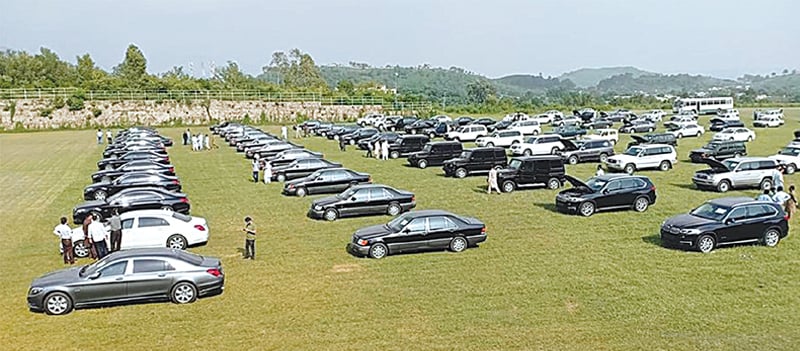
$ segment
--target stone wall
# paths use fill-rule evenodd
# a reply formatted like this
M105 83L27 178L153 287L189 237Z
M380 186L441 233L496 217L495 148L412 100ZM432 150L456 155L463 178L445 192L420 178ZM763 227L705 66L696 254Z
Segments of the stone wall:
M0 128L11 129L18 125L27 129L42 129L66 127L71 128L137 125L159 125L180 124L184 125L207 124L212 119L221 121L228 120L242 120L246 114L253 123L293 123L300 117L332 121L340 121L353 120L369 112L382 110L382 106L372 106L368 105L350 106L324 105L312 102L223 101L216 100L179 102L175 101L86 101L84 110L70 111L65 107L54 110L47 116L42 116L43 112L52 109L52 101L33 99L11 101L0 101Z

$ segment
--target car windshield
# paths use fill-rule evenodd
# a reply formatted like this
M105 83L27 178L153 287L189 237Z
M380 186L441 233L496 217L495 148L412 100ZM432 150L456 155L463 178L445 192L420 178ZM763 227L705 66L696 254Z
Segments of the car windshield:
M667 130L671 131L680 130L682 127L681 126L671 125L668 128L667 126Z
M191 221L192 217L178 212L172 212L172 217L187 223Z
M600 178L594 177L586 181L586 185L595 192L601 190L607 182L606 180Z
M729 170L731 170L735 169L740 162L738 160L730 159L729 159L722 162Z
M642 148L636 147L631 147L624 152L625 155L633 156L637 156L642 150Z
M508 165L508 168L511 169L516 170L520 169L521 165L522 165L522 161L517 159L512 159Z
M691 215L702 218L716 221L720 221L727 214L730 209L726 207L721 206L711 203L706 203L689 212Z
M357 190L358 189L351 189L353 188L346 190L343 192L335 196L341 199L346 199L354 195Z
M409 214L405 214L405 215L400 216L386 224L387 227L394 232L399 232L403 228L410 222L412 218L411 219Z
M781 150L779 154L782 155L795 156L799 156L800 154L800 149L798 148L785 148Z
M468 159L470 156L470 152L468 151L463 151L460 155L459 157L463 159Z
M104 258L82 267L79 272L79 276L83 277L89 275L102 268L106 266L111 260L109 255Z

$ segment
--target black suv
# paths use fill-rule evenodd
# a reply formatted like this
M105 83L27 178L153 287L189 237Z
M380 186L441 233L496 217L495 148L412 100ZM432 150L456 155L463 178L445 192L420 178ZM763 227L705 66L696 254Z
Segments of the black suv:
M639 212L643 212L656 201L656 189L651 180L644 176L617 174L610 174L591 178L585 183L566 174L565 178L572 184L573 188L561 191L556 197L556 205L559 212L572 213L577 213L583 216L588 217L600 210L607 210L629 208Z
M718 246L742 243L754 243L759 242L770 247L776 246L780 240L788 235L788 222L784 211L779 204L769 201L757 201L747 197L729 197L711 200L701 205L687 214L683 214L667 219L662 225L660 231L662 245L674 247L690 247L704 253L710 252Z
M630 135L633 141L628 144L627 148L637 145L658 144L663 144L670 145L676 148L677 144L677 139L673 134L669 133L659 133L657 134L646 134L642 136L636 135Z
M429 137L424 135L403 135L398 138L392 143L389 146L389 158L395 159L403 155L406 155L410 153L421 151L425 145L430 141Z
M507 164L506 154L504 148L495 147L487 147L483 148L465 149L459 157L448 160L443 163L443 169L446 176L454 176L457 178L464 178L470 174L481 172L487 172L493 168L504 168Z
M716 118L710 120L711 124L709 128L710 131L719 132L726 128L733 127L745 127L744 123L739 120L728 120Z
M435 166L441 166L445 161L459 156L463 150L462 144L460 142L450 141L445 141L443 142L435 142L424 145L422 151L411 153L408 157L409 164L423 169L430 165Z
M608 157L614 155L614 145L608 140L600 140L580 141L574 142L567 140L561 140L565 147L561 152L561 156L565 162L573 165L582 162L596 161L605 162Z
M565 180L565 168L561 157L554 155L544 155L542 156L519 157L510 159L507 167L497 172L498 183L504 192L511 192L520 187L529 186L538 186L545 185L550 189L556 189L562 186Z
M747 154L744 142L736 141L713 141L698 149L692 150L689 155L689 157L692 163L703 163L702 159L709 158L713 158L718 160L722 160L730 158L745 156Z

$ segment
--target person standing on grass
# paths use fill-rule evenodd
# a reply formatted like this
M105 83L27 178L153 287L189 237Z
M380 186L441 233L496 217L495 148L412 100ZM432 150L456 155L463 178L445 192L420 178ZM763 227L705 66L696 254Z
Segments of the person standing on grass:
M247 216L244 219L245 223L245 227L241 230L246 234L244 259L248 259L255 260L255 252L256 230L256 226L251 217Z
M595 176L601 176L605 174L603 169L602 166L603 165L598 165L596 171Z
M498 194L502 193L501 192L498 185L498 181L497 176L498 176L498 172L496 168L493 168L489 170L487 182L488 183L487 194L491 194L492 189L495 189Z
M219 147L216 144L214 134L210 135L210 144L212 149L215 149Z
M101 129L98 129L96 134L97 138L97 143L98 145L103 143L103 133Z
M209 134L205 134L204 137L204 147L206 150L210 150L211 149L210 144L210 139Z
M120 250L121 245L122 233L121 220L117 209L113 209L112 215L109 219L110 233L110 239L111 245L110 252L115 252Z
M71 265L75 263L73 252L72 235L72 231L67 224L67 217L60 217L60 224L54 228L54 234L58 236L60 240L64 263Z
M259 155L257 154L256 153L252 162L252 174L253 180L256 184L258 181L259 174L260 168Z
M380 159L381 159L381 146L380 139L379 139L375 141L374 146L374 154L375 158Z
M100 221L99 218L93 217L92 223L89 226L89 234L94 244L94 247L97 253L97 259L101 259L107 255L108 253L106 242L106 232L104 227Z
M789 198L785 201L784 205L784 209L789 219L791 219L796 211L797 207L797 201L795 197L795 187L793 184L789 186L789 190L788 192Z
M787 193L785 192L783 187L778 185L776 193L772 196L772 201L781 206L784 206L786 202L791 196Z
M346 142L343 137L339 137L339 140L338 140L340 151L346 151Z
M286 126L285 125L281 127L281 137L284 141L288 140L288 131Z
M388 140L384 140L381 146L381 156L382 160L388 160L389 158L389 144Z
M85 248L89 251L89 254L92 259L97 259L97 253L94 246L92 239L89 233L89 228L93 221L93 216L88 214L85 218L82 224L82 228L84 235L84 244Z
M368 142L366 144L366 155L365 157L369 158L373 157L373 147L372 143Z
M183 145L188 145L191 134L189 129L186 130L186 131L182 133Z
M300 139L300 127L298 126L294 126L294 138L296 139Z
M784 184L783 171L783 166L779 164L777 168L773 169L772 174L772 185L774 189L781 188L782 188Z
M112 135L112 131L111 133L110 129L107 129L106 133L107 143L110 144L111 144L113 139Z
M269 184L271 183L272 173L272 167L269 161L265 161L263 165L263 180L264 184Z

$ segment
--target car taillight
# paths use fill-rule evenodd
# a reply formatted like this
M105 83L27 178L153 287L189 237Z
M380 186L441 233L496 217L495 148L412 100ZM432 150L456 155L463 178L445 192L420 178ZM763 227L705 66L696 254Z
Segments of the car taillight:
M485 225L483 228L482 226L481 233L481 234L485 235L486 233L486 231L487 229Z
M222 274L221 270L220 270L216 268L209 268L211 269L207 269L206 272L216 277L220 277Z
M185 203L189 203L189 202L188 198L184 198L186 197L182 198L181 197L180 202Z
M176 184L180 184L178 180L173 180L172 183L178 185Z
M170 167L169 170L169 172L173 172L174 174L174 167Z
M202 225L201 225L197 224L199 225L194 225L194 228L200 231L204 231L207 229Z
M790 219L790 215L788 214L787 213L784 217L785 220L789 220Z

